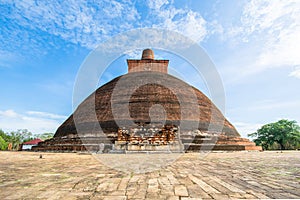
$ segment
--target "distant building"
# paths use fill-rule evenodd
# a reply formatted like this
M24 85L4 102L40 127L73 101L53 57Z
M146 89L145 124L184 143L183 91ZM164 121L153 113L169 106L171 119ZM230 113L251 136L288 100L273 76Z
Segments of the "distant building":
M37 146L39 142L42 142L42 140L38 138L35 139L27 142L22 143L21 149L22 151L31 150L31 149L33 146Z

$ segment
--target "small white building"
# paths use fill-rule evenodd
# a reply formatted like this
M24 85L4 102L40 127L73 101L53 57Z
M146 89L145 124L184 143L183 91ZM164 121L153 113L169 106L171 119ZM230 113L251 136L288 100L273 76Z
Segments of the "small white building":
M31 149L33 146L37 146L39 142L42 142L42 140L38 138L35 139L27 142L22 143L22 151L31 150Z

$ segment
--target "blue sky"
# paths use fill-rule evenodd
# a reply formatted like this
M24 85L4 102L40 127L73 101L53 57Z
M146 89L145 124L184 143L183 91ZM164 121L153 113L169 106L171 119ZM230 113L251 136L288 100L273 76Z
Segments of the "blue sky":
M225 115L236 127L243 136L254 131L263 124L275 121L282 118L292 119L300 122L300 55L300 2L296 0L269 1L261 0L231 0L219 1L165 0L149 1L141 0L131 1L127 0L119 1L110 0L98 1L29 1L11 1L0 0L0 95L0 128L6 131L26 128L35 133L54 132L57 128L72 112L72 100L73 88L77 73L86 56L99 44L120 33L137 28L162 28L178 32L195 41L203 47L215 65L223 81L226 98L226 106ZM200 89L209 97L209 92L201 78L193 76L190 70L185 69L186 63L176 56L163 52L158 52L157 57L161 58L170 59L170 66L178 71L182 78ZM127 72L125 60L129 55L118 58L110 67L99 83L107 82L114 77Z

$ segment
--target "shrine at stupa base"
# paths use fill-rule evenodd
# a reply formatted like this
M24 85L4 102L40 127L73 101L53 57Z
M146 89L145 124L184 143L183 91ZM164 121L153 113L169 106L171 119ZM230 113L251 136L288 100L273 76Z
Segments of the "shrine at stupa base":
M99 88L82 102L75 111L57 130L53 138L40 143L31 150L36 151L69 152L87 151L103 153L183 152L261 150L262 148L249 140L242 138L235 128L223 115L213 103L201 91L179 79L168 74L168 66L169 60L155 60L153 50L145 49L141 60L127 60L128 68L128 73L112 80ZM209 127L218 127L222 130L210 130ZM185 126L180 125L184 121Z

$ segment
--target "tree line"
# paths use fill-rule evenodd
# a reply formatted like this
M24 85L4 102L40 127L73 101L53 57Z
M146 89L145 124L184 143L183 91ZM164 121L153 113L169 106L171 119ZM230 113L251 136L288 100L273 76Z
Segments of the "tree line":
M20 144L34 139L39 138L42 140L45 140L53 137L54 134L53 133L49 133L35 134L32 133L26 129L20 129L16 131L6 132L0 129L0 150L8 150L9 146L11 146L11 149L14 150L18 150Z
M248 134L248 136L254 138L254 140L253 140L256 144L257 145L262 146L263 150L291 150L300 149L300 128L296 121L291 121L289 120L283 119L276 122L264 125L254 133Z

